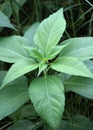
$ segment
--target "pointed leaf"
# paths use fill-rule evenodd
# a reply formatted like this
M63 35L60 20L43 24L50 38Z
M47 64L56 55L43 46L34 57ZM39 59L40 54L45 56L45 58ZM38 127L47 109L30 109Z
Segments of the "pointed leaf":
M9 1L5 1L2 3L0 3L0 9L5 15L6 13L6 15L9 19L10 15L11 17L12 11L11 5Z
M20 78L12 82L11 83L11 84L7 85L7 87L2 89L1 91L0 89L0 120L7 116L8 115L12 113L22 105L29 99L27 88L27 81L25 77L20 77Z
M41 73L42 72L46 69L48 65L42 62L40 62L39 64L39 68L38 77Z
M6 27L16 30L15 28L10 22L9 18L1 11L0 12L0 27Z
M69 121L69 127L72 128L74 129L72 130L92 130L93 128L93 124L91 120L90 122L90 119L82 115L76 114L78 115L73 115Z
M46 52L52 47L58 43L65 29L66 25L66 24L63 14L63 9L58 10L56 13L55 13L51 15L46 19L42 21L38 28L36 32L36 34L34 38L35 44L41 48Z
M38 61L40 61L44 58L44 54L43 53L40 49L28 46L24 46L24 47L28 52L30 56L30 57L34 58Z
M38 64L33 61L29 59L23 59L25 60L20 60L20 61L12 65L12 66L7 73L5 77L1 87L0 88L0 89L10 82L19 77L27 73L28 72L33 70L37 68L38 66Z
M25 31L24 36L24 37L28 39L29 44L32 46L34 46L34 36L39 25L39 22L34 23L33 26L32 24L30 28L29 26L29 29Z
M29 89L29 93L31 100L32 101L35 108L38 114L53 128L55 128L59 126L61 120L62 114L64 110L64 99L65 101L64 94L64 88L62 83L60 79L56 76L46 76L48 77L43 77L36 79L35 80L31 82Z
M81 95L82 96L92 99L93 99L93 79L81 77L73 77L69 78L66 82L65 80L65 87L66 91L72 91Z
M60 57L58 58L51 64L51 68L57 71L66 73L72 75L80 76L89 77L93 78L93 75L84 64L84 63L80 61L75 58L71 57Z
M76 57L76 58L81 60L82 61L87 60L93 58L93 37L80 37L78 38L73 38L63 41L62 44L66 44L69 43L62 51L60 55L61 56L67 56Z
M10 37L0 38L0 60L7 62L14 63L21 59L24 59L25 57L29 57L27 52L23 47L23 45L26 45L27 41L26 39L20 36L12 36Z
M46 58L47 56L48 60L50 60L56 57L62 50L66 45L61 45L63 46L57 46L51 47L49 51L46 53Z

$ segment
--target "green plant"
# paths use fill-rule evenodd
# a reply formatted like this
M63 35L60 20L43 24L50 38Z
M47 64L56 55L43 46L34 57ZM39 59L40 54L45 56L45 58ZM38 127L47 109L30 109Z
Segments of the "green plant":
M14 63L10 68L6 75L1 78L2 83L0 89L0 119L2 119L13 112L30 99L31 100L36 111L41 118L52 128L58 130L64 110L65 102L65 95L64 88L66 92L71 91L78 93L83 96L93 99L93 79L92 81L93 75L87 67L84 62L85 61L93 58L93 38L91 37L72 38L64 41L58 44L63 34L66 27L66 22L63 15L63 9L58 10L58 11L41 22L39 26L38 25L39 23L34 24L32 27L25 32L24 37L18 36L13 36L0 39L0 60L5 62ZM33 71L34 76L31 77L31 82L28 88L27 81L26 77L21 76L32 71ZM34 38L30 37L34 34ZM32 39L31 41L30 43L30 39Z

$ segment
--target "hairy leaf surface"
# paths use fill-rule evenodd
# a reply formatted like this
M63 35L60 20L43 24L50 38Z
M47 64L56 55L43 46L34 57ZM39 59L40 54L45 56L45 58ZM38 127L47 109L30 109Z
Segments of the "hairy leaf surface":
M42 21L38 28L36 32L36 34L34 38L35 44L39 46L41 48L46 52L52 47L58 43L65 29L66 25L66 24L63 14L63 9L58 10L56 13L55 13L52 15L51 15L46 19Z
M26 45L27 41L25 38L18 36L12 36L10 37L0 38L0 60L7 62L14 63L21 59L24 59L25 57L29 57L27 52L23 47L23 45Z
M32 27L28 27L30 28L26 30L24 34L24 37L28 39L29 44L32 46L34 46L34 36L39 25L39 22L37 22L32 25L30 26Z
M51 68L57 71L67 73L67 74L80 76L89 77L93 78L93 75L84 64L84 63L80 61L75 58L71 57L61 57L57 58L51 65Z
M80 37L76 38L73 38L63 41L62 44L67 44L68 42L68 44L62 51L60 55L61 56L67 56L76 57L76 58L81 60L82 61L83 61L93 58L93 37Z
M39 68L38 77L41 73L42 72L46 69L48 65L42 62L40 62L39 64Z
M52 127L54 128L59 126L61 120L62 114L64 110L64 102L65 98L64 97L64 88L62 83L60 79L56 76L45 76L47 77L42 77L34 80L34 81L31 82L29 89L29 93L31 100L32 101L36 111L37 111L37 112L41 117L42 118Z
M56 57L66 45L61 45L63 46L57 46L51 47L49 51L46 53L46 57L50 60Z
M2 84L1 89L3 87L10 82L19 77L27 73L28 72L33 70L37 68L38 66L38 64L33 61L29 59L23 59L25 60L20 60L20 61L12 65L12 66L7 73Z
M8 85L7 86L7 87L2 89L1 91L0 89L0 120L7 116L8 115L12 113L22 105L29 99L27 88L27 81L25 77L21 77L16 80L12 82ZM2 72L0 72L1 76L2 74ZM0 81L0 85L1 83L3 81ZM2 78L3 80L3 77Z
M82 77L72 77L66 81L65 82L65 87L66 91L72 91L81 95L82 96L92 99L93 99L93 79Z

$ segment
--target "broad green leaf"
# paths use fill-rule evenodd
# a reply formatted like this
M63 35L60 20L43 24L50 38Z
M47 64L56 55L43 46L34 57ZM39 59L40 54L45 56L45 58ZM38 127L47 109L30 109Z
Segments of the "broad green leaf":
M38 130L36 129L35 128L35 123L32 122L32 121L24 119L25 120L19 120L14 123L16 124L14 124L7 129L9 130Z
M64 93L64 88L62 83L60 79L56 76L48 76L44 77L38 78L32 81L29 88L29 94L32 102L36 111L40 117L44 119L47 123L49 125L53 128L55 128L59 126L61 119L64 109L64 104L65 100Z
M0 71L0 86L5 76L7 71Z
M82 77L73 77L69 78L66 82L65 80L65 87L66 91L72 91L81 95L82 96L92 99L93 99L93 79Z
M47 56L48 60L50 60L56 57L62 50L66 45L61 45L63 46L57 46L51 47L49 51L46 53L46 58Z
M93 123L89 120L90 119L82 115L72 115L74 116L70 117L70 119L66 120L62 120L61 123L60 127L58 128L60 129L54 129L50 128L47 126L46 125L45 129L42 130L92 130L93 128Z
M20 36L12 36L10 37L0 38L0 60L3 61L7 62L14 63L21 59L24 59L25 57L29 57L28 54L28 53L23 47L23 45L26 45L27 41L26 39Z
M70 130L73 130L71 129L76 130L92 130L93 128L93 124L90 120L90 119L82 115L78 115L80 114L76 115L72 116L72 117L69 121L68 123L69 125Z
M74 115L71 117L70 118L68 121L62 120L61 125L59 130L92 130L93 128L93 124L90 120L90 119L82 115Z
M61 56L67 56L76 57L76 58L81 60L82 61L83 61L93 58L93 37L79 37L77 38L73 38L63 41L62 44L66 44L69 43L62 51L60 55Z
M0 4L0 9L5 15L6 13L6 15L9 19L10 15L11 17L12 11L11 5L9 1L4 1L4 3Z
M2 88L7 84L17 78L27 73L28 72L33 70L37 68L38 67L38 63L36 63L33 61L29 59L23 59L25 60L20 60L20 61L12 65L8 72L7 73L3 81L2 85L0 89Z
M61 126L60 124L59 128L56 129L49 127L47 124L43 130L73 130L71 129L70 129L69 125L69 121L62 120L61 122ZM77 130L76 128L75 130Z
M20 120L25 119L37 119L37 113L36 113L34 108L32 104L30 103L31 104L26 104L25 106L25 104L20 107L16 112L12 113L9 117L13 120L15 121L18 120L18 116L19 114L19 118Z
M84 63L80 61L75 58L71 57L61 57L57 58L52 64L51 62L51 68L59 72L67 73L67 74L79 76L89 77L93 78L93 75L84 64Z
M88 60L84 62L85 64L93 74L93 60Z
M11 6L10 0L5 0L3 4L0 4L0 9L3 13L4 11L4 15L5 13L9 18L12 14L12 7ZM19 11L22 6L24 5L27 0L14 0L12 1L11 2L12 2L12 6L14 6L14 12L15 10L17 15Z
M16 30L15 28L10 22L9 18L1 11L0 12L0 27L6 27Z
M36 32L38 25L39 27L39 22L37 22L35 23L28 28L30 29L26 30L25 34L24 32L24 37L28 39L29 44L32 46L34 46L34 36Z
M0 120L12 113L22 105L29 99L27 88L27 81L25 77L21 77L16 80L7 85L7 87L2 89L1 91L0 89ZM1 71L0 74L2 75Z
M46 52L52 47L58 43L65 29L66 25L66 24L63 14L63 9L58 10L56 13L55 13L51 15L46 19L42 21L37 30L35 35L34 40L35 44Z

